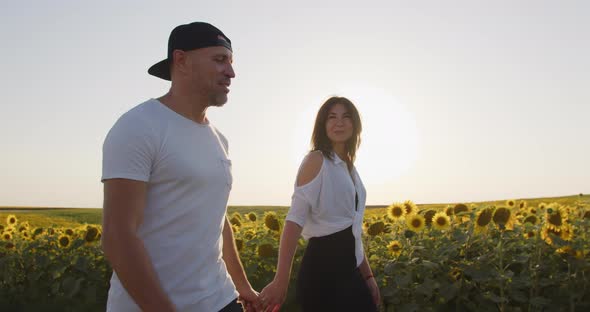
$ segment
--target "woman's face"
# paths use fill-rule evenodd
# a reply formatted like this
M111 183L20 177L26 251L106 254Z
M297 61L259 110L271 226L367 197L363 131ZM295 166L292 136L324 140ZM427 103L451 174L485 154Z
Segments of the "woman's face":
M328 116L326 122L326 132L328 137L332 144L337 143L344 143L352 137L353 133L353 123L351 115L343 104L336 104L328 111Z

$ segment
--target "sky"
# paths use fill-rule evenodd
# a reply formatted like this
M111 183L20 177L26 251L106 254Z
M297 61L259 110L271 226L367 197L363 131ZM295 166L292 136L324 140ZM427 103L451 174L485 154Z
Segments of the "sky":
M148 75L146 68L165 57L169 33L176 25L196 21L207 21L220 28L233 42L235 76L226 106L207 110L210 121L228 137L234 180L229 205L289 205L298 166L308 150L315 115L324 100L333 95L349 97L360 110L364 128L356 165L368 193L367 204L380 205L409 199L417 203L464 202L568 195L590 192L590 18L590 1L167 1L3 1L0 5L0 90L3 96L0 106L0 206L102 207L101 163L103 138L120 115L142 102L166 94L170 83Z

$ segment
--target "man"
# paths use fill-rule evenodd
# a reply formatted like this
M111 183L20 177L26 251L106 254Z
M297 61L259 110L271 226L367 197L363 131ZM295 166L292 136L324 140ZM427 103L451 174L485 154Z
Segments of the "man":
M168 93L157 99L150 99L127 112L117 121L106 137L103 148L103 164L104 200L102 245L106 256L114 270L108 296L107 311L243 311L236 298L248 304L257 304L258 293L253 290L246 277L235 247L232 229L226 217L226 206L232 183L231 162L228 157L228 144L226 138L207 120L206 111L209 106L222 106L226 103L231 79L235 77L232 65L231 41L218 28L206 23L197 22L176 27L169 36L168 58L150 67L147 73L172 82Z

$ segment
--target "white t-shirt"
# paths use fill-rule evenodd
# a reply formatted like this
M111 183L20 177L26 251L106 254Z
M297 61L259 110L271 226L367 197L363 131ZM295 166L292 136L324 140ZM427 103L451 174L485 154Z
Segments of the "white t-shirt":
M224 225L227 202L232 183L231 162L227 156L227 140L211 124L201 125L178 114L155 99L150 99L127 112L117 121L106 137L103 148L103 165L102 180L122 178L147 182L147 198L143 222L139 227L137 234L144 244L163 288L179 311L218 311L238 296L222 257L222 230ZM114 271L111 280L111 286L108 294L107 311L140 311L138 307L123 287Z
M323 162L319 172L313 180L302 186L295 185L291 206L287 215L286 220L296 223L302 227L302 235L304 239L329 235L347 228L352 225L352 231L355 238L355 254L358 267L364 259L364 254L362 240L362 225L366 199L366 190L355 167L353 165L352 178L347 168L347 164L338 157L336 153L332 153L333 161L323 155ZM355 197L358 193L358 205L355 209Z

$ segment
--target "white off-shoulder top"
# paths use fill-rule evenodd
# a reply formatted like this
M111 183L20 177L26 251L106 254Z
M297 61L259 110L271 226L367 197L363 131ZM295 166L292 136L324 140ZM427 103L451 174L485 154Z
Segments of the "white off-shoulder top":
M314 179L307 184L299 186L295 185L290 208L285 220L294 222L302 227L302 237L307 240L313 237L325 236L342 230L352 225L352 231L355 238L355 254L357 262L357 266L361 264L364 258L364 251L361 237L363 217L365 209L366 197L366 191L355 166L350 174L346 163L333 153L333 161L324 156L321 169Z

